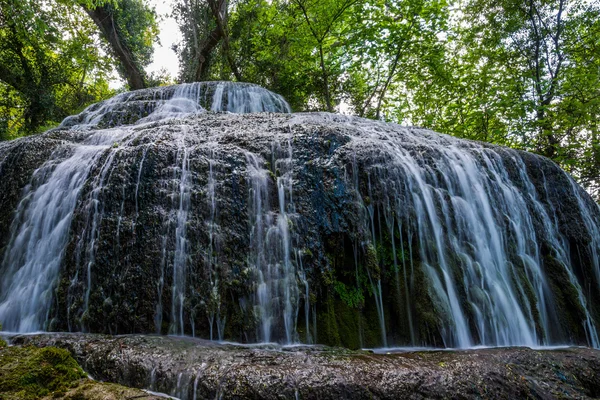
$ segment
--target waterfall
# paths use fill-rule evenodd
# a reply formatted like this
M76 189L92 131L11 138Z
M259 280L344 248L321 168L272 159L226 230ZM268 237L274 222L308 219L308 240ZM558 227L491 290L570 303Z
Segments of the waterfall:
M289 213L294 213L293 190L293 167L292 146L290 141L288 141L285 157L280 158L274 163L276 168L280 171L280 175L277 179L277 188L279 207L279 214L277 222L280 238L282 245L282 271L281 271L283 291L283 315L286 338L286 343L292 343L295 339L295 332L296 328L295 323L297 315L295 311L297 308L298 286L296 280L296 267L292 262L291 256L293 249L290 226L294 224ZM273 150L273 155L277 152Z
M155 122L167 119L181 118L208 110L215 112L250 113L265 112L290 113L291 109L287 102L280 96L256 85L244 83L220 82L196 82L164 87L152 88L118 94L109 100L91 105L78 115L67 117L61 124L60 128L88 129L98 127L102 128L135 123L139 124Z
M206 111L243 113L252 112L290 112L289 106L282 97L255 85L224 82L203 82L175 86L168 88L156 88L120 94L106 101L90 106L79 115L66 118L58 129L70 129L75 132L85 132L85 137L77 138L77 142L59 147L47 162L36 171L19 204L11 231L11 238L0 268L3 272L2 287L0 294L0 320L6 330L28 332L47 328L50 307L69 235L71 221L80 192L88 180L88 174L101 161L99 173L91 178L91 190L86 201L86 226L88 230L77 244L78 259L85 265L81 274L74 277L85 276L86 284L80 325L84 327L88 312L98 236L103 213L99 197L118 151L119 142L130 135L129 143L137 136L136 129L115 126L135 122L142 124L183 117ZM180 165L177 169L179 185L177 189L178 207L176 214L175 243L173 267L170 332L183 334L187 252L186 227L190 204L190 187L189 152L185 145L185 133L182 133L176 157ZM159 296L156 315L156 330L160 333L162 322L162 290L164 283L164 268L167 262L165 257L161 263L163 275L157 285ZM137 199L141 174L148 148L143 153L135 187L136 215L138 211ZM165 235L162 254L166 257L167 240ZM219 319L219 333L223 330L224 320Z
M213 340L217 339L221 341L224 340L224 331L226 323L226 316L221 316L221 305L222 301L221 296L218 290L219 286L218 255L220 250L219 225L217 220L218 216L217 197L217 184L216 173L217 163L215 150L216 144L212 144L212 146L209 150L208 165L207 198L209 213L206 223L206 228L209 237L207 253L205 258L205 262L208 267L208 272L210 284L209 313L208 317L210 333L209 338ZM215 338L214 331L215 324L217 333Z
M250 227L251 246L253 250L249 260L257 275L256 306L260 321L259 337L264 343L274 340L282 340L288 344L297 340L295 332L295 321L299 289L296 280L296 267L292 260L292 241L290 227L293 223L288 213L293 211L292 182L292 144L288 142L287 150L284 158L274 159L272 165L281 174L276 180L279 211L276 215L269 205L269 184L271 171L264 168L264 161L251 152L246 154L249 181Z
M186 146L185 141L185 135L182 135L181 140L178 146L178 153L175 160L181 160L179 171L179 184L177 188L177 196L179 205L176 216L175 241L175 247L173 263L173 276L172 280L173 284L172 289L170 333L183 335L185 333L184 326L184 321L185 287L187 271L188 243L187 236L187 222L190 205L190 170L189 151Z
M210 81L123 93L64 120L59 129L0 145L0 183L0 231L6 239L1 245L0 321L6 330L28 332L47 329L188 334L219 340L295 343L301 341L352 346L439 346L452 347L577 344L600 346L598 330L600 289L600 209L569 175L543 157L412 128L325 113L287 114L289 107L281 97L255 85Z
M383 140L376 143L386 154L386 160L376 160L371 170L381 189L385 203L379 204L390 228L394 214L401 234L403 226L416 226L420 259L430 284L429 291L444 320L443 338L446 346L469 347L478 344L500 346L515 344L534 346L548 343L549 331L557 313L544 273L544 262L539 253L541 242L537 236L530 208L535 191L522 162L516 158L501 158L497 151L472 144L458 144L456 139L444 137L415 137L411 138L421 149L427 148L435 155L434 168L426 160L423 151L415 151L400 141ZM588 312L585 324L592 345L597 345L597 334L578 282L570 268L570 261L563 251L558 257L577 292L581 306ZM542 233L555 249L565 249L556 230L548 225L551 220L544 208L538 204L538 214L546 225ZM371 231L375 243L373 211L369 208ZM521 182L508 175L509 170L516 170ZM366 146L363 137L356 138L355 146ZM588 229L596 239L594 223L588 222ZM584 221L593 221L585 216L588 207L581 205ZM477 336L473 337L468 320L475 326ZM377 295L377 282L372 282L374 290ZM461 294L458 285L465 290Z
M78 197L91 169L104 152L130 134L130 130L118 129L89 134L77 146L69 145L61 146L55 151L47 162L34 172L31 183L26 189L18 206L11 230L11 238L2 261L2 290L0 298L0 319L5 330L23 332L39 331L46 328L53 292L59 272L67 241L71 221Z

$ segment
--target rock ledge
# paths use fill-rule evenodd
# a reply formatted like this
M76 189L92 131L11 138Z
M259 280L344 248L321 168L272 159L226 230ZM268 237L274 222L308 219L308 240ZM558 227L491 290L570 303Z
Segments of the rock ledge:
M287 398L316 399L360 399L365 398L388 399L421 398L594 398L600 395L600 351L587 348L536 349L522 348L504 348L449 351L419 351L378 354L371 351L356 351L320 346L234 345L184 337L134 335L112 336L89 334L40 334L9 337L14 345L54 346L68 349L87 372L97 379L167 393L182 399L224 398L278 399Z

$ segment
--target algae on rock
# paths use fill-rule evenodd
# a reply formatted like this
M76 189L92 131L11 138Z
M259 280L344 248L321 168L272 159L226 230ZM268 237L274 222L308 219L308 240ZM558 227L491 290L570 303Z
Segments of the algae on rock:
M68 350L54 347L14 346L7 347L0 344L0 399L7 400L63 399L68 400L117 400L126 398L141 397L148 399L154 399L159 398L148 394L138 389L132 389L116 384L97 382L88 378L86 374L71 355Z

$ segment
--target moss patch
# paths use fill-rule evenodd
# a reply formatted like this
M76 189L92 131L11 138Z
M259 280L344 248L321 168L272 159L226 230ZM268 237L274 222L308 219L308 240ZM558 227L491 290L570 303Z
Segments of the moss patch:
M139 389L134 389L111 383L105 383L88 380L80 385L76 388L69 391L64 398L66 400L113 400L132 399L147 400L160 399L159 397L147 394Z
M6 399L35 399L50 395L57 397L64 395L68 390L78 385L79 380L85 377L84 372L66 350L49 347L40 349L29 347L5 347L0 352L0 391Z
M127 388L119 385L97 382L86 378L86 374L73 358L67 350L52 347L38 348L30 346L22 347L7 347L0 344L0 400L57 399L85 400L98 399L119 399L136 397L137 398L154 398L139 390Z

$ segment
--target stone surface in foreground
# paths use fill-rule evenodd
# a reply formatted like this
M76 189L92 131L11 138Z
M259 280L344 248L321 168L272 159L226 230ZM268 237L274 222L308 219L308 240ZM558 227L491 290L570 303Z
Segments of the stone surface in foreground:
M41 334L11 337L12 344L30 344L38 346L55 346L68 349L87 372L97 379L171 394L182 399L241 398L279 399L286 398L315 399L360 399L365 398L388 399L417 398L593 398L600 396L600 351L587 348L536 350L525 348L505 348L456 351L423 351L381 354L364 351L357 352L327 347L287 347L222 344L193 338L132 335L115 337L89 334Z
M7 347L5 342L0 338L0 400L9 400L61 399L70 400L112 400L133 399L158 400L162 398L138 389L128 388L117 384L100 382L89 379L67 350L49 346L41 348L30 346L15 346Z

